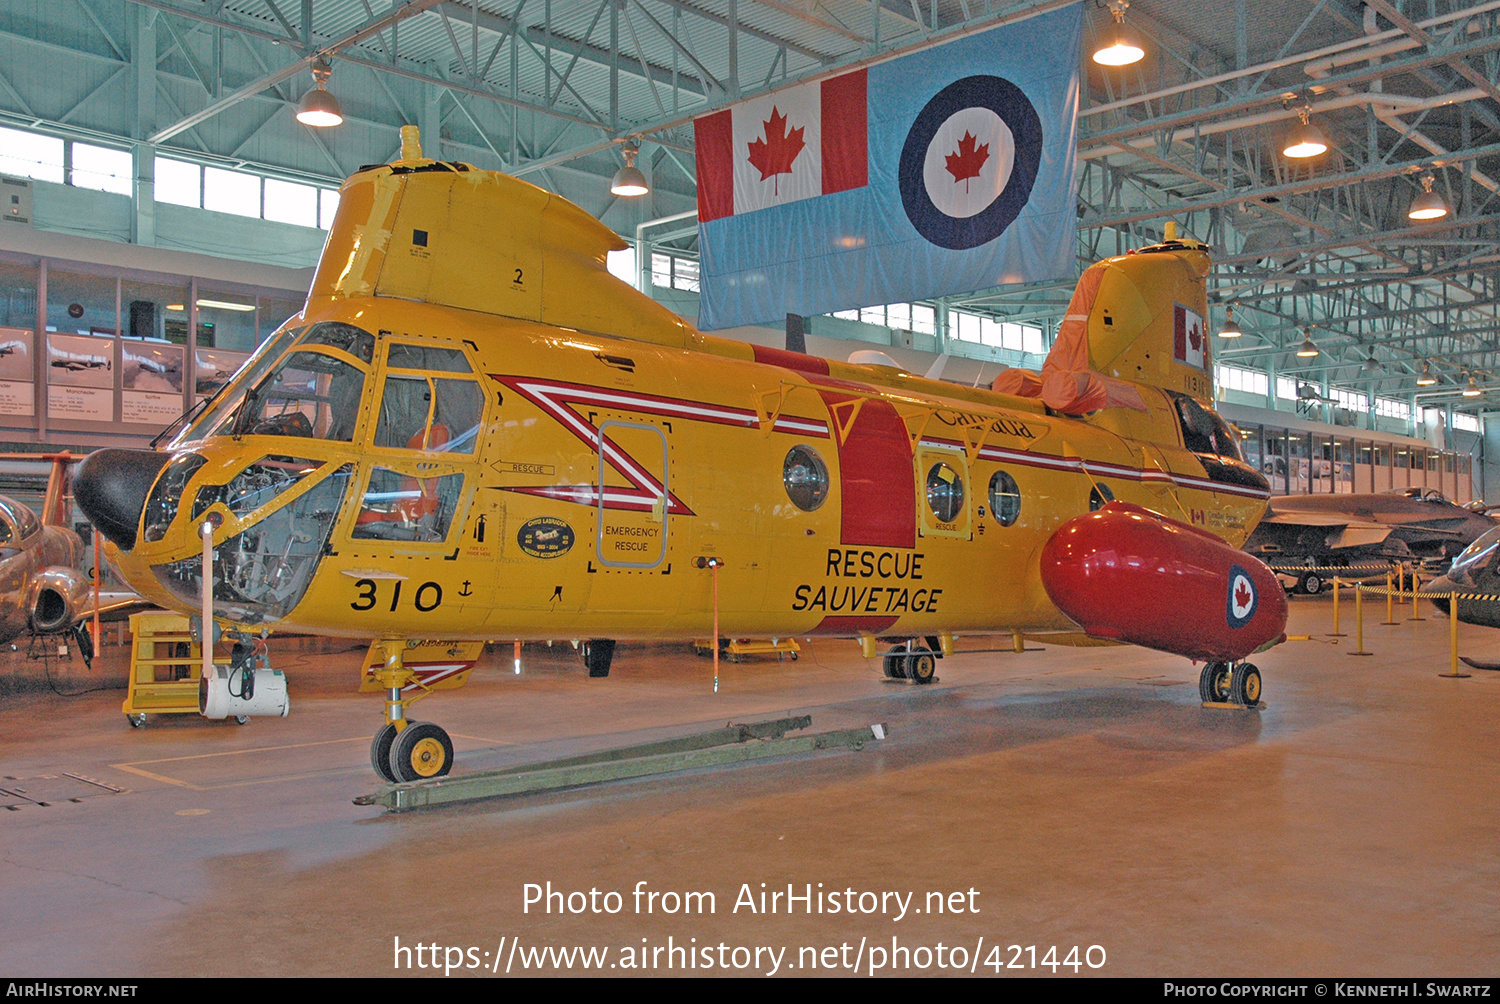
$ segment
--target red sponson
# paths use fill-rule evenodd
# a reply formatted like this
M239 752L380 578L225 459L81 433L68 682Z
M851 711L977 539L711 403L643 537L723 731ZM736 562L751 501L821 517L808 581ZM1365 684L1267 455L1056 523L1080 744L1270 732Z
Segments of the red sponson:
M1288 609L1283 589L1271 570L1253 556L1233 548L1216 535L1133 504L1116 501L1067 522L1045 543L1041 556L1041 579L1051 600L1091 636L1130 643L1205 661L1237 661L1284 635Z

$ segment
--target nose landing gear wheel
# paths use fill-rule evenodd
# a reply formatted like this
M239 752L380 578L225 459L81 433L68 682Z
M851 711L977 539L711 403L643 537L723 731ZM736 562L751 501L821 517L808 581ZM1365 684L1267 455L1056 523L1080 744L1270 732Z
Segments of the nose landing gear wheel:
M387 722L376 733L371 742L371 764L377 775L387 782L394 783L397 779L391 769L391 748L398 733L395 725Z
M1304 574L1299 583L1300 591L1308 595L1317 595L1323 590L1323 579L1319 574L1310 572Z
M1205 703L1224 703L1228 701L1231 693L1232 674L1229 664L1221 662L1213 662L1205 665L1200 674L1199 687L1200 699Z
M445 776L452 767L454 752L450 738L442 728L430 722L413 722L398 734L392 744L390 754L390 768L397 782L412 782Z

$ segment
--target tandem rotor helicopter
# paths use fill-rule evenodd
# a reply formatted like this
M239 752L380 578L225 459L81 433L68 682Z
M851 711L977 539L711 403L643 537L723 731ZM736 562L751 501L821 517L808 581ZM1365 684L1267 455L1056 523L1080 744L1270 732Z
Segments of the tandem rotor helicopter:
M420 665L410 654L427 640L581 639L590 676L607 675L616 639L706 637L718 618L723 636L832 636L858 639L889 675L927 683L958 632L1055 633L1058 641L1135 643L1203 661L1203 699L1255 705L1262 683L1248 656L1283 639L1287 602L1270 569L1237 549L1266 509L1267 480L1240 458L1237 434L1211 410L1204 281L1210 260L1198 242L1172 239L1087 269L1042 374L1009 371L1003 393L924 379L887 366L846 364L702 334L605 270L605 255L624 241L575 205L513 177L422 157L415 129L406 127L401 158L349 178L306 303L161 450L100 450L76 475L75 500L109 541L109 555L130 585L153 602L191 614L201 610L204 524L211 528L213 618L235 642L233 662L204 681L201 706L219 716L284 711L285 679L254 652L256 635L284 628L381 642L387 721L372 740L372 765L386 779L406 782L449 772L453 745L440 726L408 718L408 704L467 675Z

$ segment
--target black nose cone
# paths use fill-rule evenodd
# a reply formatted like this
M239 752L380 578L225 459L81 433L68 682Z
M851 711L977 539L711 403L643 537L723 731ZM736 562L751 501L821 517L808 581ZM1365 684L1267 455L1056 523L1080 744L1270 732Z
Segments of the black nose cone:
M136 542L137 530L150 490L161 470L171 458L169 454L143 450L105 449L91 454L82 461L73 480L74 501L98 530L110 541L123 550L130 551Z

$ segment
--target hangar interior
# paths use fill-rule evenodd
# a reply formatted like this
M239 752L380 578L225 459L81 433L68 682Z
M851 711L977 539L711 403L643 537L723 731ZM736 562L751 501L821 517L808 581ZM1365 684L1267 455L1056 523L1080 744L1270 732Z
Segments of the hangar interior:
M123 643L101 649L101 672L57 652L6 669L3 855L18 897L0 954L14 974L389 974L392 939L479 948L682 940L828 945L896 935L1109 948L1102 974L1455 973L1493 970L1496 810L1480 778L1495 761L1494 674L1445 681L1447 639L1417 619L1368 628L1376 659L1353 659L1323 597L1295 603L1291 641L1260 660L1279 688L1263 716L1200 718L1190 689L1197 670L1145 650L1012 652L1009 639L971 639L930 692L882 681L846 642L816 641L797 663L759 660L726 669L724 699L693 655L651 647L625 655L615 697L590 688L564 646L487 650L453 734L479 766L506 767L521 749L561 756L677 735L690 726L810 711L822 727L891 720L892 742L728 778L707 770L591 795L536 795L513 806L391 818L347 803L370 779L363 746L375 711L346 687L362 652L321 639L291 639L277 651L307 682L294 720L222 727L165 717L139 733L119 728L118 691L93 689L129 657ZM418 125L428 155L513 174L576 203L628 241L610 270L693 322L699 307L693 119L706 111L1066 6L1047 0L6 0L0 27L0 440L19 451L142 446L219 385L269 333L300 309L345 176L398 156L401 126ZM1163 239L1167 221L1207 244L1217 399L1279 494L1421 486L1467 502L1500 486L1500 333L1500 3L1468 0L1086 1L1078 150L1077 269L1059 279L805 317L808 351L836 360L874 347L918 375L946 355L945 380L981 387L1008 366L1037 367L1057 333L1079 272L1096 260ZM728 913L741 885L821 882L866 889L985 890L984 910L908 923ZM523 913L523 885L550 881L561 887L716 889L715 917ZM1123 22L1146 56L1121 68L1088 60ZM334 97L342 123L312 128L296 115ZM785 345L782 327L720 332L760 346ZM624 169L642 173L645 196L611 194ZM1492 648L1484 629L1463 627L1466 650ZM1324 152L1289 156L1292 133Z

